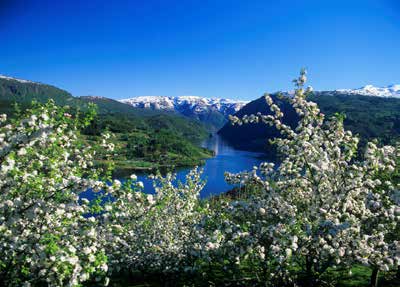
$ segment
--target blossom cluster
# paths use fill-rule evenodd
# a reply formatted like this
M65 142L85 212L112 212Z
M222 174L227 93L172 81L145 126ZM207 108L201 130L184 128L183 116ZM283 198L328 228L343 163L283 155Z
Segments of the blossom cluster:
M34 107L21 119L7 121L7 116L1 116L0 133L0 281L9 286L33 286L44 284L51 286L75 286L93 276L103 276L107 270L106 257L104 248L97 239L98 234L97 219L93 217L85 218L90 213L90 206L79 200L80 192L90 189L101 190L104 184L97 175L102 172L94 166L94 150L81 144L78 131L80 124L79 119L65 116L66 110L56 106L51 101L47 105Z
M187 174L185 183L174 185L175 177L169 173L166 177L156 176L154 181L155 194L147 194L143 192L141 182L137 182L133 179L125 182L112 192L115 199L110 206L110 210L104 216L105 245L108 251L110 271L115 272L126 272L138 270L147 270L147 272L173 272L179 270L181 264L186 258L188 247L192 242L193 227L201 219L201 213L198 209L199 194L204 185L196 169Z

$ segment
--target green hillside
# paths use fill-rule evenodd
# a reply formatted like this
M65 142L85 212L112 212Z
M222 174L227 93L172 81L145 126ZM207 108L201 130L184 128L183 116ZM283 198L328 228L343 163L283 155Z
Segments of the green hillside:
M23 107L28 107L33 100L44 103L51 99L52 99L59 105L63 105L78 106L80 101L72 96L71 94L61 89L49 85L31 82L22 82L18 80L13 80L0 78L0 113L13 114L13 104L17 103Z
M88 103L94 103L98 108L98 114L97 119L87 131L88 134L97 134L106 129L116 133L127 133L138 130L151 130L153 131L166 130L179 135L195 144L199 144L202 140L208 136L208 132L204 125L198 121L181 116L171 112L153 110L147 109L135 108L112 99L101 97L79 97L81 101L85 102L84 106Z
M91 125L82 132L88 141L96 141L103 131L108 130L116 134L115 141L117 148L117 154L114 160L118 169L123 169L127 171L141 169L145 170L170 167L189 166L201 164L203 158L212 156L211 152L199 147L199 143L208 136L208 132L204 125L198 121L189 119L172 113L135 108L108 98L91 96L78 98L63 90L53 86L25 81L0 78L0 113L5 113L12 116L15 110L14 105L18 104L20 109L28 108L33 101L45 103L51 99L59 106L70 106L72 114L78 111L84 112L88 109L89 103L94 103L97 107L97 115ZM131 150L138 150L142 142L149 144L158 143L153 149L147 149L141 153L135 153ZM183 146L178 146L176 142L180 142Z
M316 92L309 96L309 100L316 102L319 106L322 112L328 116L338 113L343 113L346 117L344 121L345 127L355 133L360 135L362 143L368 140L377 139L383 143L390 143L400 139L400 99L346 94L335 92ZM233 145L238 148L248 150L254 150L268 152L274 152L272 147L266 139L271 139L279 135L277 130L262 123L254 124L250 124L239 126L227 123L218 133ZM269 108L263 97L251 102L235 114L240 117L246 114L248 115L257 113L270 114ZM284 114L284 122L294 127L297 121L297 116L295 112L290 106L288 100L284 98L280 99L276 95L272 95L273 98L282 109Z

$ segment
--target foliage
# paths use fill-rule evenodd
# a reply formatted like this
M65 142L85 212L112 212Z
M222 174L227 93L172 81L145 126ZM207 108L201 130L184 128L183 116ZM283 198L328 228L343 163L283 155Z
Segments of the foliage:
M380 272L386 279L400 267L400 207L399 180L400 146L381 146L375 142L367 142L364 156L358 157L359 138L344 129L344 118L340 113L326 120L316 104L305 99L310 90L302 88L307 77L304 70L296 81L295 95L288 100L300 119L294 128L281 121L284 114L279 106L266 94L265 99L271 110L269 115L260 114L231 118L235 124L259 122L276 127L282 136L273 140L282 157L281 164L264 163L250 171L237 174L226 173L226 180L246 186L240 197L222 197L201 201L199 194L204 185L197 169L189 173L184 182L177 182L173 175L155 177L155 195L143 192L143 184L133 175L127 181L111 180L109 171L96 168L93 163L95 152L100 149L80 140L79 130L88 125L92 117L73 116L53 103L33 108L16 120L9 121L3 115L0 131L0 276L1 281L10 286L30 285L69 286L109 284L125 278L133 279L147 275L157 278L172 278L175 285L296 286L318 286L340 285L343 272L363 273L367 267L371 272L371 281L375 286ZM166 132L159 132L156 136L135 138L132 142L142 142L143 147L139 148L133 144L129 147L134 153L146 153L152 139L153 152L161 152L165 149L176 149L183 153L193 153L188 147L178 145L179 139ZM99 143L92 143L112 152L115 147L111 135L105 135ZM97 192L95 200L89 201L79 195L90 187ZM101 157L108 161L108 153L102 153Z
M48 85L29 82L22 82L15 80L4 79L0 78L0 113L6 113L11 116L13 110L11 108L14 103L18 103L28 107L33 100L42 103L46 103L50 99L60 106L64 106L68 105L73 106L78 103L78 99L74 98L71 94L61 89Z
M171 162L175 159L179 158L179 162L182 162L182 158L196 159L205 157L206 152L196 147L187 140L167 130L159 130L149 136L142 133L132 133L127 136L127 144L125 150L126 157L129 159L142 158L149 161L162 163Z

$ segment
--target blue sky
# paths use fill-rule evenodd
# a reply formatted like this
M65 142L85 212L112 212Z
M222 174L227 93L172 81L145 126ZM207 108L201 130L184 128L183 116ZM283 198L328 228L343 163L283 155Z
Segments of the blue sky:
M75 96L88 95L98 95L118 99L138 96L157 95L173 96L188 95L242 99L253 99L259 97L263 92L292 89L291 81L298 73L301 67L306 67L309 72L310 83L315 89L322 90L359 87L369 83L380 86L400 82L400 1L392 0L369 1L335 0L294 1L241 0L157 1L149 0L137 1L19 0L0 0L0 74L48 83L66 89Z

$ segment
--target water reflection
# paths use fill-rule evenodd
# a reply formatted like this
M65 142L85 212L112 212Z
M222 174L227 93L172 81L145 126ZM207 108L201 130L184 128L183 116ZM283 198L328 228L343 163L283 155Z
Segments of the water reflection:
M231 189L235 186L227 184L224 179L224 172L226 171L235 173L246 170L251 170L253 166L258 165L263 161L263 154L261 153L237 150L232 147L228 144L220 137L217 135L206 140L202 145L202 146L214 151L215 157L206 160L205 165L202 166L203 170L202 178L206 180L207 183L201 193L201 197L204 198L212 195L216 195ZM154 192L151 180L145 175L138 175L138 180L144 181L145 191ZM177 180L184 180L186 175L190 169L182 169L177 172Z

